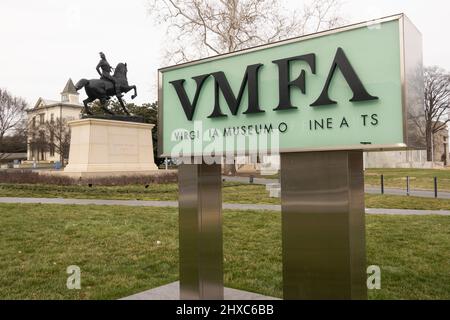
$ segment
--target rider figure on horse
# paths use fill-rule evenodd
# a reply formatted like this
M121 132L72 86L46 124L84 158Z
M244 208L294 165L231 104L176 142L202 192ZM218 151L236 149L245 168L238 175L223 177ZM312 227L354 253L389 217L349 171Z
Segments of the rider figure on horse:
M117 96L121 97L122 95L120 91L120 87L117 85L117 81L116 80L111 74L112 68L106 59L105 54L102 52L98 53L100 54L101 59L96 68L97 71L102 79L105 79L113 83L114 89L116 93Z

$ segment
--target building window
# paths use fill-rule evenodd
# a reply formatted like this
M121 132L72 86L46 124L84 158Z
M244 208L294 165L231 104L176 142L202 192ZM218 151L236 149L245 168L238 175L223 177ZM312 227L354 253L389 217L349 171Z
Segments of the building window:
M35 115L32 119L32 127L35 128L36 126L36 119Z
M45 114L41 114L39 115L40 117L40 123L41 125L44 124L44 118Z
M51 123L54 123L54 115L52 112L51 117L51 121L50 119Z

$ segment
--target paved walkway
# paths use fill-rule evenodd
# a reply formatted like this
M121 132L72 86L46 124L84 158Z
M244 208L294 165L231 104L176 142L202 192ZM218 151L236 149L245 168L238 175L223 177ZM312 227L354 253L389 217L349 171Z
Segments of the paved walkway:
M430 190L410 190L410 196L434 198L434 191ZM383 193L390 195L401 195L406 196L406 189L394 188L385 188ZM224 181L244 183L250 183L249 178L247 177L223 176ZM262 184L277 183L279 179L254 178L253 181L254 184ZM381 194L381 190L380 187L369 187L365 186L365 192L371 194ZM450 192L438 192L438 198L443 199L450 199Z
M51 204L74 205L112 205L133 206L156 207L178 207L178 201L156 201L134 200L114 200L92 199L78 199L56 198L29 198L7 197L0 197L0 203L32 203ZM388 209L366 208L366 214L389 214L412 215L450 215L450 210L420 210L398 209ZM281 206L273 204L245 204L223 203L223 209L238 210L258 210L281 211Z
M119 299L120 300L180 300L179 280L159 287L148 290L138 293ZM224 300L280 300L277 298L266 296L256 293L240 290L224 287Z
M410 196L423 197L434 198L434 191L422 190L410 190ZM390 195L397 195L406 196L407 194L405 189L391 188L385 188L383 193ZM375 194L381 194L380 188L374 187L365 187L365 191L366 193ZM441 199L450 199L450 193L448 192L438 192L438 198Z
M222 176L223 181L232 182L246 183L250 183L250 179L249 177L231 176ZM253 183L256 184L261 184L278 183L279 181L279 179L259 178L253 178Z

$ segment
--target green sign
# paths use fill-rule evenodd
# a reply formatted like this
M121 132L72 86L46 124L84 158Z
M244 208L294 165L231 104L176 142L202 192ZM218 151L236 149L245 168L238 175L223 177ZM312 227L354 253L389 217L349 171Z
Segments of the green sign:
M422 68L421 35L403 14L249 49L165 68L159 70L159 153L163 156L221 155L228 154L247 154L255 152L290 152L357 149L378 150L422 147L418 126L422 120Z

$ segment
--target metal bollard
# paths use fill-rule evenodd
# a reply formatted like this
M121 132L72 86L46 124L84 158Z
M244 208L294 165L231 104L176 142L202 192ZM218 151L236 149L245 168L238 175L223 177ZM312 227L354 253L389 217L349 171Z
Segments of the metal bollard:
M437 198L438 196L438 190L437 181L437 177L434 177L434 197Z
M381 194L384 194L384 176L385 175L381 174Z
M406 178L407 195L408 197L410 194L410 180L408 175Z

